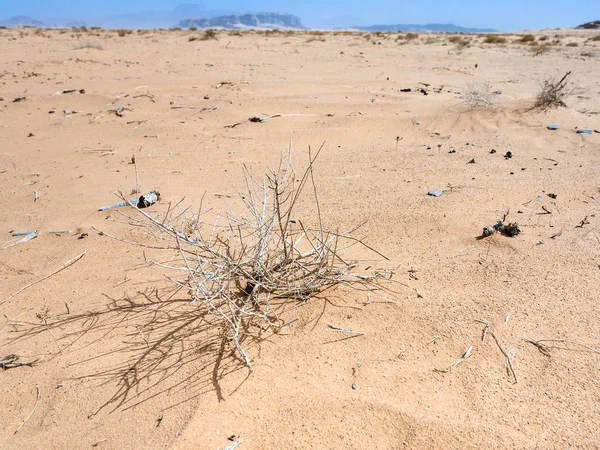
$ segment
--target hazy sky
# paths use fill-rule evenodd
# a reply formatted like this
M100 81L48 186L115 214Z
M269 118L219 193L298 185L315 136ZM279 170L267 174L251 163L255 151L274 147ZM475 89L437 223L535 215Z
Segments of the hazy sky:
M225 13L266 11L291 13L300 17L305 25L311 27L326 27L375 24L411 23L417 24L434 23L450 23L467 27L494 28L504 31L556 27L570 27L594 20L600 20L600 0L384 0L359 1L347 0L299 0L294 1L276 0L255 0L251 2L238 0L206 1L182 0L0 0L0 19L18 15L26 15L42 21L54 18L83 20L92 26L94 21L113 16L151 10L167 12L182 4L193 4L201 6L195 11L201 11L206 16ZM193 10L185 7L184 11Z

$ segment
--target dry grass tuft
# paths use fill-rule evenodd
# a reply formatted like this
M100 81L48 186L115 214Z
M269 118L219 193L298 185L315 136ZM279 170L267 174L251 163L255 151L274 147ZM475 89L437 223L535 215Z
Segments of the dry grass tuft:
M343 286L351 289L369 292L379 290L393 292L389 287L393 273L390 269L379 269L369 273L359 274L354 272L359 263L345 259L345 250L358 244L376 252L355 235L356 227L345 232L326 230L323 226L313 171L313 164L320 151L313 157L309 151L309 165L299 177L293 170L289 157L281 163L278 171L271 171L261 179L255 178L251 171L244 167L246 189L239 195L244 208L241 214L232 212L224 213L224 218L207 219L207 213L200 207L198 211L180 210L179 203L153 215L133 206L142 218L135 218L136 223L143 222L150 234L150 241L138 245L169 250L164 262L153 263L168 271L166 278L190 295L191 303L197 305L200 314L208 312L221 323L223 338L233 346L250 370L252 365L243 343L256 337L252 334L258 329L276 332L290 324L286 312L288 307L306 301L331 289ZM306 216L301 220L295 208L306 185L310 187L315 216L312 226L305 222Z
M507 41L506 37L497 35L493 35L489 34L491 35L486 35L483 41L484 43L491 44L503 44L507 43Z
M463 104L467 105L470 109L483 108L491 108L496 106L498 99L497 94L493 94L491 84L486 80L479 80L470 81L467 85L461 97Z
M73 49L75 50L86 49L90 49L105 50L105 46L104 42L100 41L96 41L84 40L83 41L79 41L73 44Z
M530 34L526 34L528 35L523 35L521 38L514 42L520 43L527 44L535 42L535 36L534 36Z

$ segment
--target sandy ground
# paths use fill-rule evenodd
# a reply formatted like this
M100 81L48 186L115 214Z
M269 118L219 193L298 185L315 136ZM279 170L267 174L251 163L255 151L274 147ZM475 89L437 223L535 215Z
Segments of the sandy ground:
M593 32L539 31L537 37L560 35L561 44L537 56L526 44L483 44L479 36L463 49L443 36L424 36L404 45L390 38L335 35L218 35L218 40L189 41L189 32L151 32L144 34L35 32L30 30L0 30L0 231L4 246L15 241L9 232L40 230L39 238L0 250L0 302L28 283L44 277L86 250L81 260L0 305L0 358L13 354L35 366L0 370L0 448L115 449L131 448L224 449L241 436L240 449L289 448L522 448L531 449L598 448L600 440L600 134L578 134L576 127L600 130L600 42L587 41ZM146 263L159 252L130 245L101 236L93 227L132 241L142 234L117 212L98 212L97 208L117 202L116 190L129 194L136 184L131 156L136 154L141 190L161 189L162 206L186 197L182 204L198 206L205 193L205 207L225 209L243 188L243 164L260 173L276 165L291 141L294 164L304 168L308 149L326 143L315 169L324 220L328 227L349 228L368 219L360 234L390 262L361 249L362 265L396 265L396 279L406 284L392 303L368 301L366 295L340 289L289 310L296 321L282 334L266 336L247 345L255 370L250 374L233 349L182 294L170 295L161 270ZM544 113L530 111L539 80L571 71L577 94L567 99L568 107ZM500 93L496 108L470 110L459 95L474 80L488 80ZM514 238L499 235L477 240L483 226L495 224L507 211L523 232ZM487 321L511 357L519 382L507 371L505 356L478 320ZM559 340L545 356L525 338ZM472 355L449 373L434 372L458 361L470 346ZM329 324L367 333L354 337L330 331ZM248 117L290 113L261 123L250 123ZM102 49L74 47L84 41L100 41ZM15 433L36 403L37 387L40 398L30 419ZM438 198L426 195L433 189L444 191ZM546 129L553 122L562 126L557 132ZM70 229L68 236L48 232ZM113 111L123 105L122 118Z

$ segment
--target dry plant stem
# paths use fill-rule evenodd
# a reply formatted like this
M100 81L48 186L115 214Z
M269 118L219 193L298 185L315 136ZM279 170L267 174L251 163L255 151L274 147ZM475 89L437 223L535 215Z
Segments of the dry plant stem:
M525 338L524 341L530 343L538 348L541 353L549 357L551 356L550 351L553 348L570 350L574 350L569 348L561 347L554 347L545 343L561 343L574 345L579 347L584 351L593 353L600 354L600 351L596 350L592 348L578 343L573 341L560 339L550 339L534 340Z
M485 338L488 333L493 337L502 353L503 353L506 359L506 363L510 371L514 378L514 382L518 384L518 378L511 357L497 336L491 328L489 323L485 321L481 320L477 320L477 322L486 325L483 331L482 340L484 343Z
M35 403L33 408L29 414L23 421L19 426L14 433L15 434L20 431L20 430L30 418L32 416L36 409L38 405L40 396L40 390L38 386L36 386L36 398Z
M471 356L472 348L474 347L470 346L465 352L461 358L451 365L446 369L434 369L435 373L436 372L446 373L452 371L457 366Z
M354 331L349 329L345 329L328 324L328 327L334 331L352 334L359 335L364 335L368 334L366 332Z
M139 183L138 172L137 159L134 155L133 161L134 163L136 182L136 192L134 193L139 194L140 192Z
M26 285L14 293L4 300L0 302L0 306L1 305L12 299L14 297L28 288L38 283L47 279L63 270L76 262L84 256L87 252L87 250L82 253L74 258L65 263L58 269L54 271L48 275L38 280L32 282Z

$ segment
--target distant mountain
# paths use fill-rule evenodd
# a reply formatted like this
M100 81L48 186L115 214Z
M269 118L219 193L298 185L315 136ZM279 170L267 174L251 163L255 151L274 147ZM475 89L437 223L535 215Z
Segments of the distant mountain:
M10 27L29 26L35 26L40 27L44 25L43 23L34 19L30 17L24 16L15 16L8 19L0 21L0 26Z
M596 21L589 22L578 26L575 28L580 29L586 29L599 30L600 28L600 20L596 20Z
M498 30L490 29L467 28L451 24L427 24L423 25L411 24L397 24L393 25L382 25L358 26L350 27L353 29L363 31L400 32L398 31L407 32L436 32L467 33L484 33L495 32Z
M291 14L279 13L269 13L264 12L256 14L240 14L224 16L220 16L206 19L202 18L190 18L180 21L178 26L184 28L196 27L199 28L219 28L234 29L257 28L266 28L271 29L275 28L298 29L304 29L300 18Z

